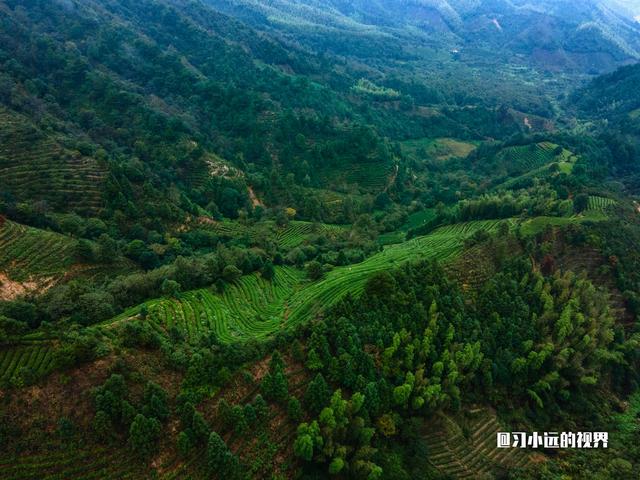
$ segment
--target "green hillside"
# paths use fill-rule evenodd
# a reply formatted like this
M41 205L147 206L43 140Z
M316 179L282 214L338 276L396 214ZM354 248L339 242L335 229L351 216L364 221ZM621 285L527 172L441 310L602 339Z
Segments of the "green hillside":
M0 180L2 187L21 200L45 201L62 210L77 210L87 214L96 214L104 204L102 196L106 170L97 160L84 155L79 151L66 149L55 139L41 132L24 118L3 110L0 114L1 135L0 140Z
M640 478L640 142L637 62L640 57L640 11L627 0L312 0L0 0L0 479L26 479L423 480L623 480ZM496 448L498 432L609 432L608 448Z
M444 227L425 237L420 237L404 243L387 247L381 252L356 265L336 268L329 272L325 278L315 283L303 280L302 273L290 268L276 268L275 275L271 281L264 280L257 275L243 278L225 289L224 294L218 296L209 289L197 290L182 294L176 299L154 300L144 305L153 324L166 331L175 327L191 340L196 340L201 336L214 331L220 341L229 342L265 338L279 331L310 320L321 310L328 309L347 295L359 295L371 275L410 261L430 260L447 261L461 251L465 241L479 231L493 232L501 222L491 221L481 221ZM109 323L119 323L140 314L141 305L116 318Z
M30 279L50 280L58 280L72 266L75 242L68 237L58 234L24 226L7 220L0 228L0 270L11 278L18 281L26 281Z

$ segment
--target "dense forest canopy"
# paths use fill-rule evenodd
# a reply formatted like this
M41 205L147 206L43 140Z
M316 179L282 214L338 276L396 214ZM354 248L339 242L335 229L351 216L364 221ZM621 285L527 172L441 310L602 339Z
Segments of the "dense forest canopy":
M311 479L627 479L640 477L640 89L640 5L630 0L533 1L419 0L344 1L340 0L0 0L0 479L148 478ZM608 449L496 449L497 432L608 432Z

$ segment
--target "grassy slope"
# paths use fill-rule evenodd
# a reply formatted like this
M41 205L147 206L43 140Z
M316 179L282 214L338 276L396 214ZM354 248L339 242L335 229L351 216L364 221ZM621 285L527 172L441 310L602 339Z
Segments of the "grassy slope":
M436 160L443 161L453 158L464 158L476 149L476 145L472 143L462 141L451 138L423 138L425 139L409 140L401 142L401 147L404 154L421 159L423 153L426 153L427 156Z

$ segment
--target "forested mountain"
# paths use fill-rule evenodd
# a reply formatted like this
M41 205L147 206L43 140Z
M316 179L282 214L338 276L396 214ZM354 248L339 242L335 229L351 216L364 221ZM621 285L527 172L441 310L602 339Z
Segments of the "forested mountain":
M487 65L508 61L547 69L567 71L601 71L638 58L640 50L640 27L629 8L616 2L593 0L577 2L569 1L476 1L384 0L373 2L320 1L300 2L283 0L272 2L223 0L209 2L213 7L247 21L260 28L268 27L303 42L318 51L330 51L344 55L368 57L366 43L379 42L382 47L377 55L398 58L398 51L410 57L412 49L433 48L432 60L455 49L467 60Z
M290 201L295 192L271 182L270 171L275 164L281 170L279 184L291 173L295 183L322 188L328 186L331 167L346 161L362 168L372 163L390 171L394 162L393 148L381 137L423 136L435 131L466 130L465 137L501 136L506 118L493 106L484 106L477 120L456 107L424 116L409 93L379 88L336 58L317 59L274 38L256 33L194 2L62 2L6 3L4 10L2 98L16 136L23 136L22 129L31 129L41 142L59 144L64 160L90 164L110 212L132 209L132 217L144 222L151 214L162 222L180 221L185 212L198 215L198 208L217 207L228 213L246 205L248 183L278 203ZM40 179L45 196L54 208L75 206L75 199L56 194L55 178ZM439 104L457 96L458 92L438 92L417 86L419 100ZM214 179L215 188L203 180L215 171L229 172ZM20 201L20 178L7 188ZM169 187L176 187L175 195L166 195ZM221 197L226 187L235 193Z
M632 0L375 0L0 0L0 479L179 478L532 479L627 479L640 477L640 376L640 98L639 94L640 6ZM498 431L607 431L608 449L495 449Z
M634 86L640 81L640 65L635 65L621 68L610 74L599 77L593 80L589 85L575 93L572 100L585 114L600 118L622 120L626 117L630 120L634 120L637 116L637 112L640 107L640 94Z

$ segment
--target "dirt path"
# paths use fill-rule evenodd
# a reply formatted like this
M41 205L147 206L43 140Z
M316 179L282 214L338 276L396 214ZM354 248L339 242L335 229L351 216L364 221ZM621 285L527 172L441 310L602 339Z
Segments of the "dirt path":
M254 208L259 206L264 207L264 203L258 198L253 189L250 185L248 189L249 196L251 201Z
M399 170L399 165L395 163L394 171L390 178L386 187L384 191L386 192L390 189L389 188L393 186L397 178L397 177Z

